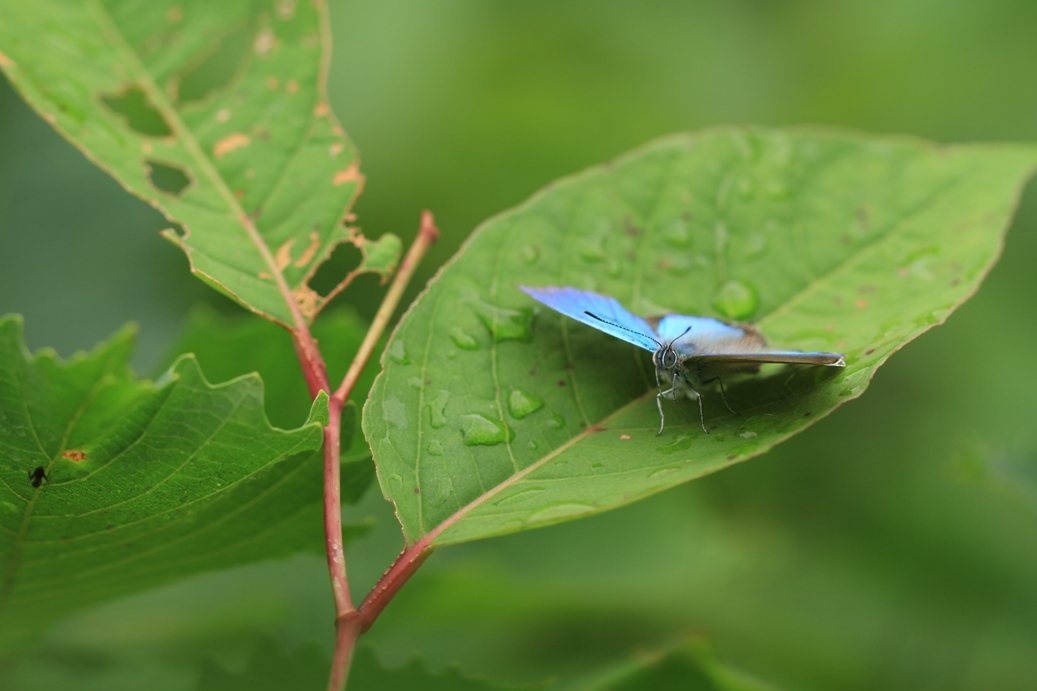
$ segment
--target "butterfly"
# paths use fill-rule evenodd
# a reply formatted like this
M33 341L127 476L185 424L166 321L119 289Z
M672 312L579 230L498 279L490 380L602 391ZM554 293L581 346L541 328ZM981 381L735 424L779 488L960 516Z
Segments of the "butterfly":
M656 398L660 416L660 429L656 436L662 435L665 422L662 399L667 397L675 401L680 397L698 399L702 428L708 434L704 417L702 388L718 381L725 405L734 413L727 401L720 375L730 373L756 373L763 362L845 367L844 355L839 353L768 349L766 341L760 332L752 325L728 323L714 318L674 314L645 319L629 312L614 298L570 287L551 287L533 288L519 286L525 293L554 310L622 340L652 352L659 391Z

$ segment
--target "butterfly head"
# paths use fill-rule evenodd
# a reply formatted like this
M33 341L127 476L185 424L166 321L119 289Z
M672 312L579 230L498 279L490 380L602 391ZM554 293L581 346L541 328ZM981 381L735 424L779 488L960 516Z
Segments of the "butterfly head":
M680 360L678 355L671 342L663 344L653 353L653 361L657 369L665 371L671 371L675 369Z

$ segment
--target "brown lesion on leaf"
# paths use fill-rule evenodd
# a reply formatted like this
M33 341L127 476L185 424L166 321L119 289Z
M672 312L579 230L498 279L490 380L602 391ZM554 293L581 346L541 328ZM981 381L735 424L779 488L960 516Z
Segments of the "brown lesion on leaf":
M322 101L317 104L314 108L313 112L314 116L319 118L326 117L330 112L330 107L327 103Z
M339 186L346 183L359 181L361 177L358 164L355 160L347 169L338 171L334 176L333 181L333 186Z
M253 49L256 54L260 56L266 55L276 47L277 39L272 29L268 27L258 32L253 43Z
M322 245L321 238L317 232L311 232L309 236L310 238L310 243L299 258L294 263L295 266L300 268L308 265Z
M16 67L16 63L2 52L0 52L0 68L8 69Z
M299 89L299 85L298 81L293 79L288 81L285 85L285 90L288 94L292 94L297 93Z
M172 6L167 10L166 17L169 22L173 24L176 24L181 22L184 16L183 8L179 6Z
M273 276L269 273L264 271L259 273L258 276L261 280L267 280L271 281L273 280Z
M265 80L265 84L267 88L271 90L275 90L279 87L280 83L277 77L271 76Z
M329 157L334 158L338 156L343 151L345 147L342 143L334 143L329 148Z
M279 271L282 271L292 263L291 250L296 241L296 238L290 238L277 249L275 256L275 262Z
M312 320L316 314L319 306L323 301L317 293L306 285L302 284L295 288L292 292L294 298L304 318L308 321Z
M227 122L231 118L232 114L231 110L227 108L222 108L216 112L215 116L215 120L219 123L223 123Z
M67 450L62 453L62 457L68 460L79 463L87 460L87 453L83 450Z
M251 139L248 135L241 133L232 133L217 142L213 148L213 155L218 161L231 152L235 150L250 144Z
M277 0L275 7L275 13L278 19L282 21L289 21L295 16L298 0Z

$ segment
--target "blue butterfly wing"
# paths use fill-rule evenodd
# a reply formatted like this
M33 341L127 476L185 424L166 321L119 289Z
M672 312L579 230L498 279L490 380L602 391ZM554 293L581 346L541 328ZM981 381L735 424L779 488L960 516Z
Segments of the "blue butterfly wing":
M658 345L654 330L645 320L627 311L617 300L591 292L569 287L551 287L533 288L518 286L527 294L547 306L567 316L622 340L652 352L657 351Z
M682 357L720 365L726 364L735 367L740 364L750 365L765 363L772 363L845 366L844 356L838 353L785 350L770 350L760 332L750 325L733 325L716 319L673 314L660 318L656 329L663 340L678 340L672 345Z

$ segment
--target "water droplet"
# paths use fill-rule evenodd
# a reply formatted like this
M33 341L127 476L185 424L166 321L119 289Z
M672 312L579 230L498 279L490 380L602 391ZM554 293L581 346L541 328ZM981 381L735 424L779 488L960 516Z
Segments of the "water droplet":
M691 434L683 434L656 450L660 453L667 454L667 455L687 450L691 447L695 440L696 436Z
M407 384L413 388L419 390L423 388L423 380L419 377L412 377L407 380Z
M541 398L518 389L513 389L510 393L508 399L508 406L511 416L516 419L521 419L543 408L544 402Z
M761 233L751 233L743 245L744 254L745 258L754 258L763 254L766 248L766 237Z
M438 429L443 427L446 423L445 409L451 395L449 391L443 390L439 390L429 401L427 404L430 416L430 424L433 429Z
M603 463L597 462L599 463L593 463L590 468L595 468L595 469L604 467L604 463Z
M467 350L480 350L480 343L472 336L459 327L453 327L450 331L450 338L457 347Z
M578 503L562 503L543 508L530 515L526 520L527 523L536 523L553 522L568 517L587 513L597 509L593 505Z
M403 476L398 473L394 473L391 475L391 479L397 484L398 484L402 485L403 481Z
M603 239L600 237L584 239L579 246L579 256L586 261L593 263L604 261L607 256L603 246Z
M528 343L532 338L532 326L533 314L530 309L523 309L519 310L495 306L481 301L473 301L472 304L479 319L489 332L495 341L516 340Z
M531 450L535 450L539 447L538 446L536 442L532 440L530 440L528 445Z
M508 495L499 499L492 504L495 506L499 506L513 501L520 498L526 498L531 494L536 494L545 491L546 488L542 487L528 487L515 491Z
M546 422L548 426L554 429L561 429L565 427L565 421L563 417L556 413Z
M393 341L387 349L386 352L390 360L398 364L405 365L412 363L407 355L404 342L402 339L396 338Z
M540 251L537 247L530 245L526 245L520 251L523 259L529 264L535 264L539 259L540 255Z
M504 423L494 422L479 414L467 414L462 417L462 434L465 445L471 446L480 445L491 446L510 441L514 438L514 432Z
M687 222L683 219L675 219L664 225L660 230L661 235L667 242L676 247L686 247L690 244L691 238L689 227Z
M438 440L432 440L427 447L427 451L429 455L434 456L441 456L443 453L443 448L442 443Z
M758 296L756 290L747 284L740 281L731 280L724 283L720 288L712 305L727 318L735 320L745 320L751 317L758 307Z
M408 425L406 410L402 402L396 398L392 398L383 402L383 414L386 421L390 426L396 427L402 430L406 429Z
M757 437L757 433L748 430L740 433L739 437L743 439L749 439Z
M670 474L680 470L680 466L671 466L654 470L648 474L647 478L652 478L658 476Z

